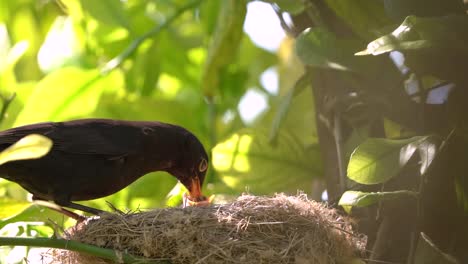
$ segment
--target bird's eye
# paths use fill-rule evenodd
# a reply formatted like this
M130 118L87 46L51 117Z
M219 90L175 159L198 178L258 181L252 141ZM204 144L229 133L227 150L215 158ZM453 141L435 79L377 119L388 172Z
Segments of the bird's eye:
M202 172L206 171L208 167L208 164L206 159L202 158L202 159L199 165L199 171Z

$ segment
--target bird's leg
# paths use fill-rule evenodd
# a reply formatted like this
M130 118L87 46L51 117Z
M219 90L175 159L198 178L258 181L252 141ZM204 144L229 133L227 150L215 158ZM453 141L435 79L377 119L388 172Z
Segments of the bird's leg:
M51 202L43 200L38 199L34 199L34 196L33 198L33 202L36 204L46 207L63 214L78 221L79 222L81 222L87 219L85 216L78 214L66 209L61 206Z
M61 195L55 195L54 198L54 202L59 205L63 207L66 207L78 210L89 213L95 215L99 215L105 212L101 210L83 205L74 203L70 201L70 197L65 196Z
M79 204L71 202L69 202L63 205L63 206L71 208L85 212L95 215L99 215L106 212L107 211L105 211L95 208Z

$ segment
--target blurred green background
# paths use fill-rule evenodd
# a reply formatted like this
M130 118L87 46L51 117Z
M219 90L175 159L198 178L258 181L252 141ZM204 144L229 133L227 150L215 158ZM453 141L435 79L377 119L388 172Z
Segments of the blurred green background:
M286 36L274 11L269 3L240 1L146 1L140 0L118 1L64 0L58 1L8 0L0 2L0 94L5 101L15 95L0 125L2 129L43 121L62 121L89 117L135 120L154 120L181 125L194 133L202 142L209 153L212 161L204 188L207 194L215 194L218 203L247 191L257 194L271 194L275 192L296 193L298 189L311 193L313 178L321 177L321 167L314 127L313 100L309 90L304 90L281 124L284 129L273 128L281 100L304 71L293 53L293 41ZM140 179L127 188L111 196L84 203L89 205L107 209L106 201L125 211L179 205L183 188L167 173L155 173ZM53 212L28 203L28 193L16 184L0 178L0 216L4 219L2 226L13 222L17 226L1 229L5 233L16 232L19 224L28 232L37 232L41 235L51 234L52 229L41 224L32 225L30 221L47 222L48 218L65 220ZM15 215L27 208L26 213Z
M180 125L191 131L201 140L210 156L210 165L204 186L204 194L215 194L215 202L220 203L247 192L259 195L281 192L295 195L299 189L315 200L326 199L335 207L343 193L348 194L339 202L357 215L360 231L369 237L369 258L395 263L410 263L417 240L413 233L426 232L442 250L467 259L468 177L459 171L468 171L467 103L468 20L462 0L370 0L352 1L330 0L172 0L1 0L0 8L0 129L44 121L63 121L81 118L107 118L133 120L155 120ZM28 193L16 184L0 178L0 236L50 236L75 223L59 214L30 203ZM109 202L122 211L180 205L184 188L167 173L156 173L141 178L125 189L111 196L82 203L107 210ZM28 250L23 247L1 247L0 263L20 263ZM389 203L396 203L389 209L381 211Z

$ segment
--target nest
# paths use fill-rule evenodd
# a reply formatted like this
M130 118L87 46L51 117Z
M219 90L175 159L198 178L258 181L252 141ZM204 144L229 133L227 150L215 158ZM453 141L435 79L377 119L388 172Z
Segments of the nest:
M320 203L308 200L306 195L290 196L280 194L273 197L260 197L248 195L241 196L232 203L205 207L175 208L158 209L134 214L104 214L100 218L91 220L77 228L69 235L71 239L151 259L168 260L172 263L315 263L349 263L360 255L365 246L365 239L354 233L350 221L333 210ZM105 261L71 251L61 251L54 256L58 263L106 263Z

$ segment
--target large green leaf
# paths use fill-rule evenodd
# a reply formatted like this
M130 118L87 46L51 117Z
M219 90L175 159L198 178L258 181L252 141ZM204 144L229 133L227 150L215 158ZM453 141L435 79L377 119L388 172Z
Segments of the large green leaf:
M130 96L126 97L114 96L115 95L104 93L99 103L99 107L92 115L97 117L134 120L158 121L175 124L182 126L189 130L198 136L202 137L203 125L206 120L205 112L206 110L200 102L203 99L192 95L179 101L174 99L170 100L154 99L143 97L131 98Z
M363 60L357 59L353 54L358 50L361 43L360 41L353 39L340 39L336 37L334 33L321 28L308 28L301 33L296 40L295 52L304 64L317 67L345 71L357 71L361 70Z
M375 37L379 30L391 22L385 14L384 6L379 1L371 0L350 1L334 0L325 0L329 7L353 29L358 35L367 40Z
M237 51L242 39L243 33L243 26L247 10L246 11L247 0L228 0L223 2L218 20L217 26L215 31L208 51L208 55L206 61L202 76L202 87L205 95L209 97L216 95L220 82L219 76L224 67L233 62L236 57Z
M10 217L19 213L23 211L32 204L26 201L20 201L4 197L1 198L0 199L0 219L4 219L8 217ZM0 223L0 228L1 230L2 226Z
M4 199L2 205L2 219L0 219L0 229L11 223L24 222L34 222L63 223L66 219L64 215L51 209L28 202L15 200L11 199ZM71 226L71 224L75 221L71 220L67 222L67 226Z
M370 138L355 149L350 158L347 170L348 176L351 179L362 184L376 184L385 182L398 174L398 173L407 163L411 158L417 149L419 143L428 137L419 136L401 140L394 140L379 138Z
M342 196L338 204L344 208L348 213L353 206L360 207L366 207L376 203L380 201L386 200L390 200L410 197L413 198L417 197L417 193L412 191L400 190L401 191L383 192L370 192L350 191L346 191Z
M51 148L53 144L51 140L44 136L35 134L31 134L22 138L14 144L4 150L0 154L0 165L10 161L19 160L32 159L36 159L41 157L47 154Z
M214 147L212 151L212 165L226 185L238 192L248 190L257 194L270 194L276 192L290 192L294 193L299 189L307 191L311 183L311 178L322 176L322 170L319 149L315 146L305 149L300 141L285 129L280 131L276 143L272 145L268 142L268 129L246 129L234 134Z
M92 0L80 0L83 10L87 11L87 12L97 20L108 25L119 26L129 29L130 25L126 17L123 6L125 2L117 0L94 1Z
M34 90L28 99L23 110L19 114L15 122L15 126L42 121L56 121L86 116L94 111L99 100L102 91L107 87L113 87L116 89L122 86L123 82L120 72L116 71L103 77L98 70L87 70L71 67L58 70L48 75L37 84Z

